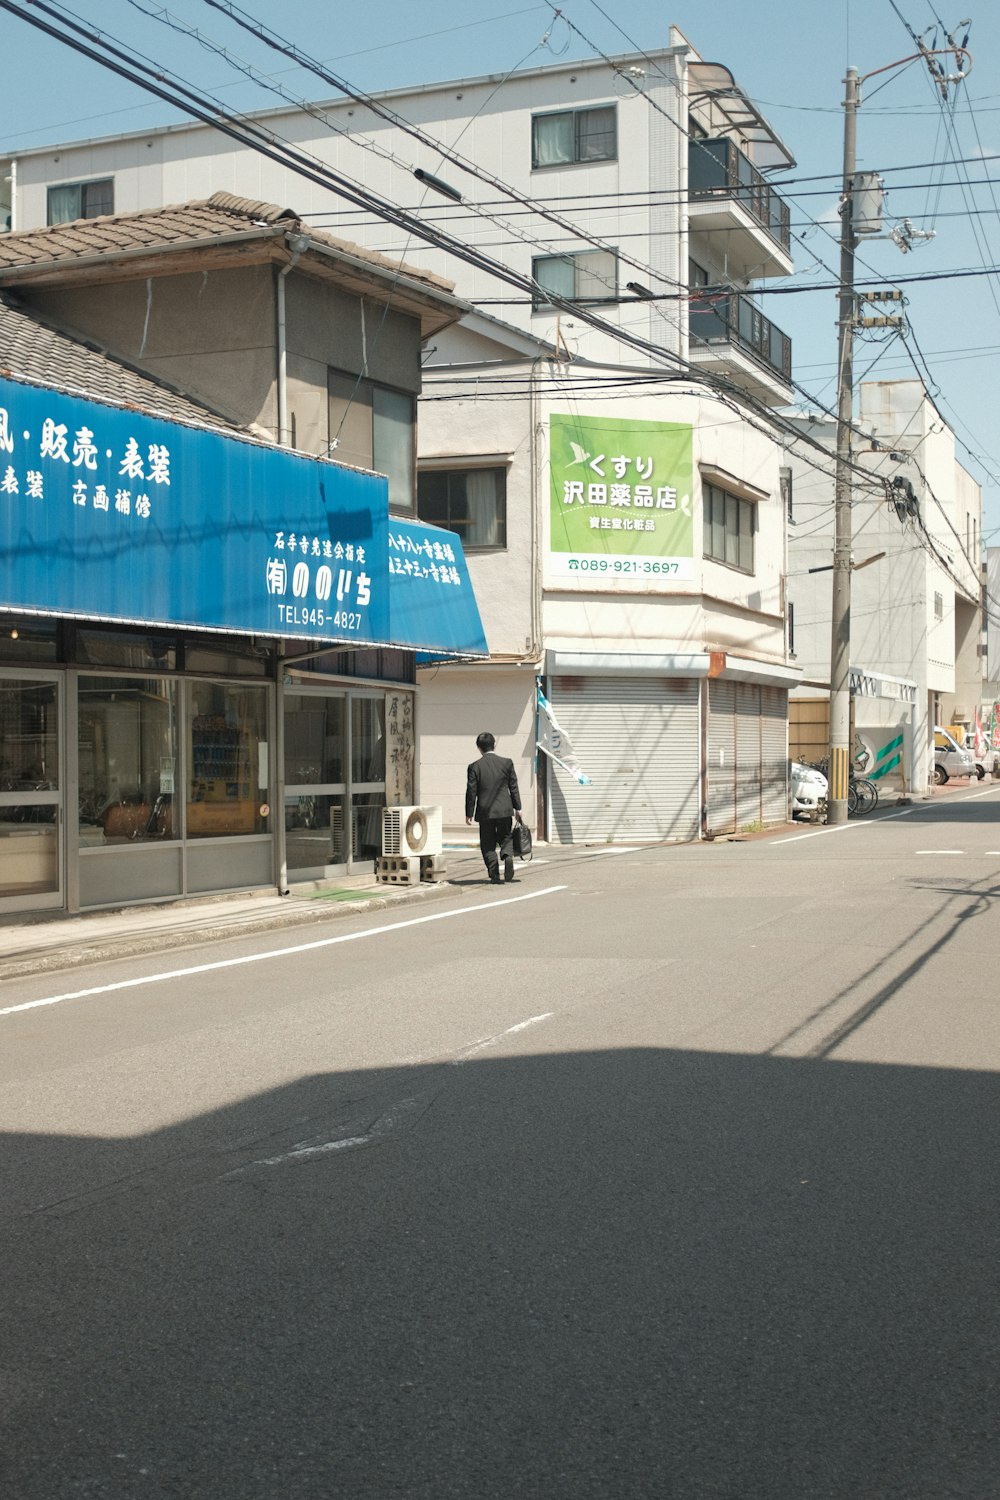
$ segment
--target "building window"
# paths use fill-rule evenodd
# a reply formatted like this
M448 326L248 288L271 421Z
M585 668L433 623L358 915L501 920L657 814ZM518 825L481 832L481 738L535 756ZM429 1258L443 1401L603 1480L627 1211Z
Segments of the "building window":
M270 762L268 735L268 701L266 685L233 685L192 680L185 684L187 699L187 835L191 839L268 833Z
M47 194L47 224L52 225L65 223L80 219L89 219L112 214L114 210L114 185L112 177L88 182L65 184L49 187Z
M389 505L396 511L413 512L415 480L415 401L412 395L380 386L368 380L332 369L328 375L330 456L347 464L374 470L389 477Z
M939 592L934 592L934 619L937 621L942 621L944 617L944 606L943 595Z
M546 293L569 302L605 302L618 300L617 255L606 251L588 251L564 255L537 257L532 261L532 275L540 290L535 295L535 310L549 305Z
M504 467L422 471L418 476L418 513L421 520L456 532L462 540L464 549L503 549L506 545L506 471Z
M615 160L617 155L616 119L615 105L564 111L532 117L532 168L587 162Z
M754 573L754 542L756 506L710 483L703 482L704 556L746 573Z
M783 466L779 469L779 477L780 491L788 523L794 523L793 502L793 477L791 468Z
M177 766L177 711L175 682L165 678L80 676L78 704L78 765L80 842L86 847L142 841L176 840L180 832L174 801Z

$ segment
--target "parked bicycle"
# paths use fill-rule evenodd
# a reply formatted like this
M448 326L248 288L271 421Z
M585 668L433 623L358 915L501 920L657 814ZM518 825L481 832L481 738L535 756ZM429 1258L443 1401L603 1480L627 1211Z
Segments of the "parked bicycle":
M879 789L877 783L870 778L857 776L851 767L848 791L848 817L863 816L875 809L879 799ZM809 764L829 779L829 765L828 758Z

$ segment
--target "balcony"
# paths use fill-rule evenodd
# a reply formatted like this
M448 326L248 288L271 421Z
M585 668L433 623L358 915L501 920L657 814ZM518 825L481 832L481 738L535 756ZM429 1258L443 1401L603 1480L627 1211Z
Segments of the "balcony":
M689 310L689 351L692 364L725 376L772 406L786 405L791 399L791 339L765 317L746 295L723 292L692 301Z
M689 228L693 237L703 233L711 236L711 259L717 264L725 263L732 275L747 277L790 275L792 270L789 207L736 144L727 138L690 140L688 158L689 180Z

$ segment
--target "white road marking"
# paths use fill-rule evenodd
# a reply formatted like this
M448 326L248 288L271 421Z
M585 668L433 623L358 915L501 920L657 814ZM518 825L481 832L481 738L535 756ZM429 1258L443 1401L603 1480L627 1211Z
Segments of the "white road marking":
M549 1012L540 1014L529 1018L508 1028L501 1032L483 1039L464 1048L452 1061L453 1065L460 1065L482 1051L497 1044L507 1037L527 1029L532 1026L551 1018L554 1013Z
M771 842L771 848L827 834L841 832L848 828L869 827L875 826L889 820L909 815L918 810L918 806L927 806L926 802L911 806L890 814L883 814L870 823L859 820L832 826L827 825L808 832ZM976 800L1000 790L999 786L994 786L984 791L980 791L962 797L960 801Z
M227 1173L227 1177L239 1176L254 1167L271 1167L311 1159L337 1151L358 1148L393 1134L401 1123L405 1124L407 1116L419 1118L419 1114L426 1105L419 1098L402 1100L389 1111L385 1111L364 1135L351 1135L322 1142L302 1141L277 1156L256 1160ZM450 1059L451 1065L460 1065L507 1038L551 1018L554 1013L549 1012L530 1017L505 1029L501 1032L471 1044Z
M915 851L919 855L963 855L966 851L957 849L923 849Z
M100 995L242 966L326 948L345 943L367 939L425 924L502 908L508 905L535 899L566 890L566 885L558 885L521 895L487 900L474 906L422 916L384 925L380 927L253 954L138 977L43 998L0 1009L0 1017Z
M639 846L633 847L608 847L592 851L596 854L607 855L622 855L636 852L640 852Z

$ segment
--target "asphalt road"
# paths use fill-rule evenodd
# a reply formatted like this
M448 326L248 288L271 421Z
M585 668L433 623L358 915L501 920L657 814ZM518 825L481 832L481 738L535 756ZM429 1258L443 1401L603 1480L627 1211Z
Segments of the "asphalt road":
M1000 1012L1000 787L983 786L838 830L797 830L736 844L576 853L528 866L510 888L471 882L420 908L353 915L303 933L273 933L0 985L0 1126L3 1130L0 1493L8 1500L452 1500L605 1500L614 1496L674 1500L988 1500L1000 1494L998 1239Z

